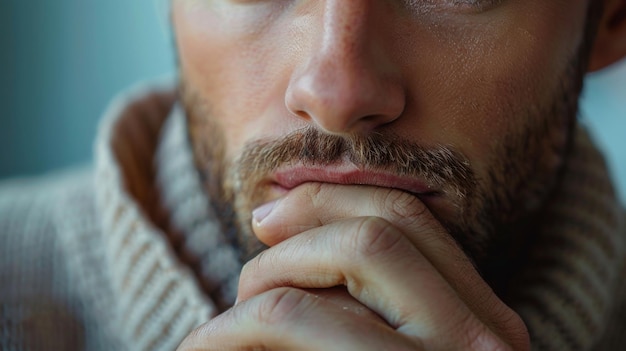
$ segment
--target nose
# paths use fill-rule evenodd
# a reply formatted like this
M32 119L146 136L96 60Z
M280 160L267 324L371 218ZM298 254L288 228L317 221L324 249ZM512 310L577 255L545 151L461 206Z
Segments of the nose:
M347 133L365 133L392 122L400 116L405 106L405 93L391 57L385 49L384 30L388 28L384 22L378 18L374 5L386 2L375 0L326 0L324 6L319 8L318 26L314 25L311 42L301 55L302 59L294 69L286 91L285 102L290 112L300 117L311 121L327 132L336 134Z

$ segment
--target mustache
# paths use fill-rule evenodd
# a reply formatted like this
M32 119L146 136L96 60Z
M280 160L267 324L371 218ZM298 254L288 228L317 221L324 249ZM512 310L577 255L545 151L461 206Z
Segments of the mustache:
M259 182L280 167L300 162L306 166L322 166L348 161L363 169L384 170L403 177L416 177L426 182L434 188L441 189L442 193L454 195L459 200L470 196L476 187L476 178L469 161L464 155L448 146L426 147L393 134L373 133L366 135L337 135L325 133L313 127L309 126L275 140L256 141L245 145L243 151L235 161L235 174L230 178L235 181L234 188L252 193Z

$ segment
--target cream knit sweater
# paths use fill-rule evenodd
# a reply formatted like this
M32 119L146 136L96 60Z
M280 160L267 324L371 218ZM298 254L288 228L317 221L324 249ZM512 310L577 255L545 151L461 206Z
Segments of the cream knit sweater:
M170 88L137 89L116 101L103 121L96 144L95 169L25 180L13 180L0 185L0 350L173 350L190 331L233 303L240 265L237 250L229 245L211 211L194 168L183 115ZM513 281L515 294L504 298L524 317L531 333L534 350L620 350L626 346L626 289L624 269L626 242L622 210L615 198L602 158L584 132L580 130L561 191L547 210L528 264Z

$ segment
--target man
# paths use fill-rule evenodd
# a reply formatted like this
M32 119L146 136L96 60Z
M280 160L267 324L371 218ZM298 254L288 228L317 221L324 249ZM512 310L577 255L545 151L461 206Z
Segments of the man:
M96 146L96 174L65 175L56 179L4 185L0 199L2 253L0 257L1 349L257 350L614 350L623 346L626 311L624 215L612 189L602 157L575 118L584 72L602 68L626 56L626 1L419 0L415 1L363 0L287 1L175 0L170 4L180 66L179 95L167 89L134 92L116 103L103 122Z

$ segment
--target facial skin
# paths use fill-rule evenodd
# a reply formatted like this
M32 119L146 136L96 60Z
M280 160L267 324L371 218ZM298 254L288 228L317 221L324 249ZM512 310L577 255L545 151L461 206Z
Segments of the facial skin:
M556 188L572 139L578 96L603 3L580 0L467 0L333 0L311 1L227 0L173 0L172 15L180 62L181 92L197 166L227 232L236 231L246 264L241 274L237 304L189 335L179 349L235 349L360 350L529 349L529 334L520 317L495 294L487 262L497 242L524 240L525 232L517 224L534 216Z
M226 219L233 205L242 246L250 253L258 249L258 242L249 227L253 208L284 195L285 190L275 186L275 172L309 155L304 168L334 166L343 170L382 171L414 178L428 188L417 195L474 260L481 261L496 229L536 210L552 189L565 156L586 58L585 36L590 31L587 1L447 1L225 1L174 0L173 15L180 58L184 100L190 120L190 130L199 168L207 180L207 187ZM366 174L354 183L381 183ZM388 150L388 154L372 155L370 150Z

